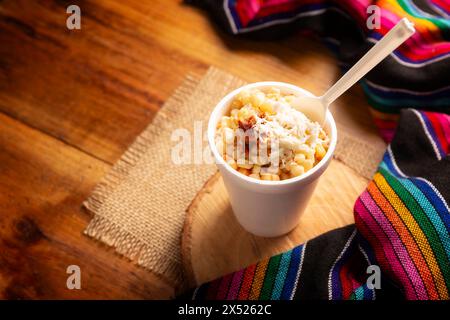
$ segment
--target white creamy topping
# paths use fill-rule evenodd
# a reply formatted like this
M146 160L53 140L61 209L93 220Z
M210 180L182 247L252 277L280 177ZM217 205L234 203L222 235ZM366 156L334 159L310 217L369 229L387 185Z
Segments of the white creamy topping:
M275 113L276 114L267 116L267 118L257 118L256 124L253 128L262 141L266 141L267 138L272 139L279 139L280 154L281 158L283 154L283 149L295 151L306 151L310 148L314 148L316 144L321 142L319 135L321 128L319 124L310 120L301 112L295 109L286 102L282 102L274 101L272 106Z

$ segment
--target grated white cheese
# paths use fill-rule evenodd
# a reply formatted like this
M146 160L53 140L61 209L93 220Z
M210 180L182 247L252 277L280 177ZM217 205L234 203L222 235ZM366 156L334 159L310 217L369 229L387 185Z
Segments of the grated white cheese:
M275 114L266 116L265 118L261 118L257 117L256 122L253 128L258 136L262 141L267 141L267 139L279 139L280 155L282 156L284 150L292 150L293 152L302 151L307 151L311 148L314 149L317 143L322 143L322 141L319 137L321 127L317 122L313 122L306 117L303 113L293 108L289 103L281 101L272 101L272 107Z

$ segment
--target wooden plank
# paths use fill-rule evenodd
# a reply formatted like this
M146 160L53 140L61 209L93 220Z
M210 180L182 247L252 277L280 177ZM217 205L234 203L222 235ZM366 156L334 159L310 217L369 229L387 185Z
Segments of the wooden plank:
M64 5L51 1L2 1L0 14L0 110L7 114L100 158L112 164L151 120L162 103L181 82L187 72L207 70L207 66L176 51L164 48L147 38L145 33L135 32L136 22L127 16L127 11L113 12L105 6L110 3L82 2L82 30L70 32L65 25L66 14Z
M203 11L181 4L179 0L131 1L50 1L5 0L0 2L0 113L0 165L0 297L11 298L149 298L170 296L171 290L150 273L134 266L108 249L81 235L90 217L79 207L109 167L151 120L159 108L188 72L202 73L210 65L215 65L248 81L275 80L291 82L317 93L323 92L339 75L334 57L317 42L303 39L295 35L281 41L251 41L226 35L212 24ZM336 115L338 127L351 128L355 134L370 138L377 137L361 89L354 88L332 108L342 111ZM83 290L76 292L65 289L65 267L73 263L80 265L86 281ZM66 5L78 3L82 11L82 30L70 31L65 27Z
M277 80L295 83L319 95L339 76L335 59L321 44L294 35L281 41L253 41L231 37L214 27L204 12L176 1L135 1L125 2L103 1L86 1L80 4L82 11L82 30L70 31L65 28L65 6L53 1L34 2L22 1L4 1L0 6L0 42L8 44L0 47L0 110L110 163L114 162L133 139L150 121L159 107L189 71L203 72L210 65L218 66L248 81ZM334 108L345 109L337 120L344 126L355 122L355 117L347 114L356 114L361 127L370 127L375 134L360 87L354 89L336 104Z
M110 249L81 234L89 221L89 216L80 206L98 181L110 167L103 162L95 159L63 143L24 125L0 113L0 298L9 299L55 299L74 298L79 299L126 298L167 298L172 294L172 290L151 273L118 256ZM66 286L66 268L73 264L80 266L82 290L68 290Z

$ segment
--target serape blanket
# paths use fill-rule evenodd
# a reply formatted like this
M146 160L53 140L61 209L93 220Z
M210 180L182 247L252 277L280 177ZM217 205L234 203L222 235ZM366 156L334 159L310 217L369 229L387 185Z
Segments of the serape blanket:
M356 299L449 299L450 287L450 110L450 0L385 0L381 1L359 0L322 1L317 0L191 0L190 2L205 7L227 31L235 35L262 38L277 38L298 30L305 34L318 35L335 53L344 70L350 66L404 16L414 22L417 33L360 81L371 105L375 122L382 136L389 144L378 170L366 189L355 202L354 209L355 224L329 232L279 255L265 259L256 264L202 285L182 297L197 299ZM379 25L373 29L368 29L366 21L375 10L379 10ZM372 275L381 274L378 282Z

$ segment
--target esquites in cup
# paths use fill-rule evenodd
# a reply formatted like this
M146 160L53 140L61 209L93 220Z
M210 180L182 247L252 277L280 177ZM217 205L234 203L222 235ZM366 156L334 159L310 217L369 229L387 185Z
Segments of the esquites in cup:
M323 159L329 147L330 140L327 134L319 124L310 120L301 112L293 108L289 103L295 96L291 93L283 93L279 88L270 87L263 90L258 88L243 90L236 95L231 102L229 114L222 117L218 123L215 140L217 149L225 160L232 168L245 175L255 179L276 181L288 179L299 176L310 170Z
M257 236L274 237L282 235L295 228L321 176L329 164L336 145L337 137L337 130L332 114L328 111L322 126L311 121L300 112L293 109L289 102L293 95L313 96L310 92L294 85L280 82L259 82L246 85L226 95L215 107L209 118L208 127L208 142L228 193L234 215L243 228Z

